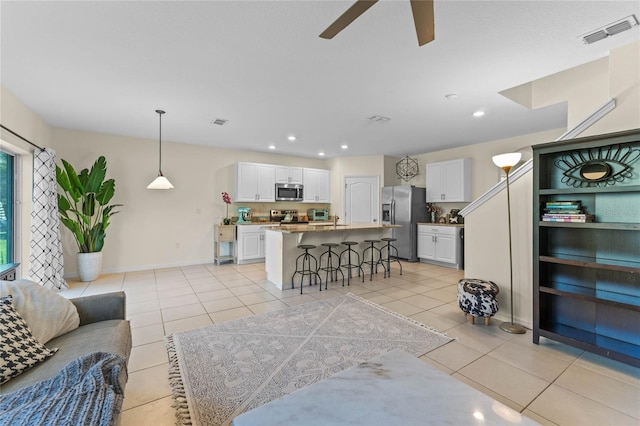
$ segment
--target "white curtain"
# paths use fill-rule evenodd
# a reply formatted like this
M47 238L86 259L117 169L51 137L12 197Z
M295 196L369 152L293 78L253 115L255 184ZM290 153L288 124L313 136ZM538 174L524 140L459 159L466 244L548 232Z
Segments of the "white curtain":
M63 278L64 272L64 267L62 245L60 234L60 223L58 210L55 151L51 149L46 148L34 154L32 214L31 226L30 257L31 266L29 273L31 279L50 289L60 289L68 286Z

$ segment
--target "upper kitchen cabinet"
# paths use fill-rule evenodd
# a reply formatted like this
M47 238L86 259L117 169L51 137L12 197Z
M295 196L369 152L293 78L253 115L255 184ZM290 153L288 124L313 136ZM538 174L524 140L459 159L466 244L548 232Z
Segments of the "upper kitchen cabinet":
M299 184L303 184L303 168L300 167L276 166L276 183L284 183Z
M426 202L468 202L472 201L471 194L471 159L467 158L434 163L428 163L426 166Z
M303 168L303 183L304 187L303 198L303 202L314 203L330 203L330 171L327 170Z
M267 164L237 162L236 187L236 197L235 202L275 202L275 186L276 166Z

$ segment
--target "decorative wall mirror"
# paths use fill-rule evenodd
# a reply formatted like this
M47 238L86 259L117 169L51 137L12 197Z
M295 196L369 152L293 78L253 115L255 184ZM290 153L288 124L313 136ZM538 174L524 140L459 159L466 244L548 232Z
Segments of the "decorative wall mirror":
M627 145L610 145L612 146L601 147L576 151L563 155L561 159L555 161L554 165L563 171L562 182L569 186L576 187L602 187L621 182L633 176L634 168L630 165L640 158L640 150L632 148Z

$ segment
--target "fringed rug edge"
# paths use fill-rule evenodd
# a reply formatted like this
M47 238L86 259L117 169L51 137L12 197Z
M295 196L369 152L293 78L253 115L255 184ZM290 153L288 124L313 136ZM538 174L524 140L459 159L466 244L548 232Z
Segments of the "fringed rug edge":
M173 402L172 406L175 410L176 420L178 426L189 426L193 425L192 419L190 413L184 384L181 372L173 335L164 337L166 349L169 357L169 368L168 372L169 378L169 382L172 392L172 396Z

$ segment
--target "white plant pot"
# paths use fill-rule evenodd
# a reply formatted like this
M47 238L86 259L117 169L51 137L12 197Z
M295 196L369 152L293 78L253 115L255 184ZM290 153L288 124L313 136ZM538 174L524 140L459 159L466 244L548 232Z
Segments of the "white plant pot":
M86 282L93 281L98 278L100 274L102 265L102 252L94 252L92 253L77 253L77 263L79 275L82 282Z

